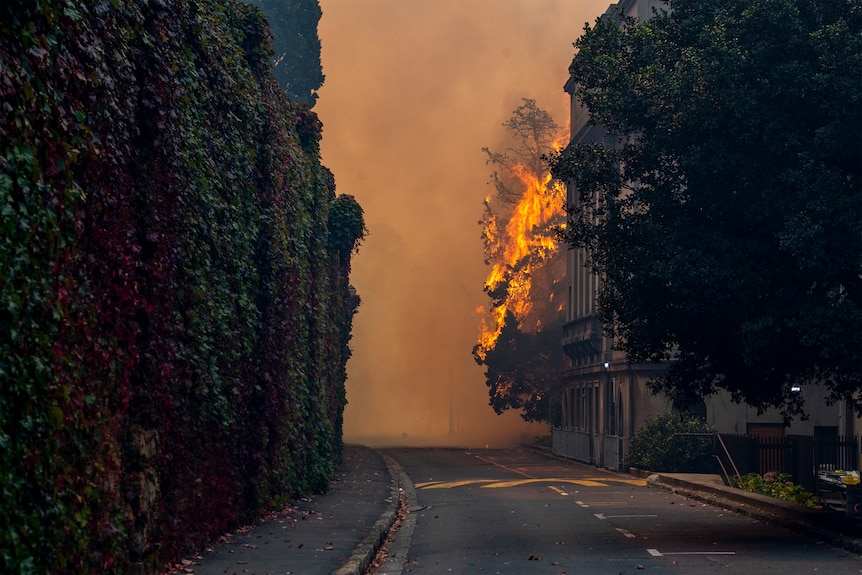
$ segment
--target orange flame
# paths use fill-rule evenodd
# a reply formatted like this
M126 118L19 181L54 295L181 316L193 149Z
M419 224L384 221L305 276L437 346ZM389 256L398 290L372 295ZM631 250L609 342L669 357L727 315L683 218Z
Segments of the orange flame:
M559 223L564 213L562 191L558 182L552 182L550 173L534 174L526 165L519 163L508 166L523 186L523 191L503 230L494 213L485 219L484 236L492 257L492 268L485 281L484 287L487 292L496 292L505 281L505 298L497 302L488 310L489 314L481 322L479 340L476 353L480 359L484 359L488 351L494 348L502 330L508 311L520 322L529 315L533 308L533 301L531 273L534 266L546 260L557 252L558 245L550 228L555 219ZM552 145L558 151L566 144L566 135L559 135ZM486 209L491 199L486 199Z

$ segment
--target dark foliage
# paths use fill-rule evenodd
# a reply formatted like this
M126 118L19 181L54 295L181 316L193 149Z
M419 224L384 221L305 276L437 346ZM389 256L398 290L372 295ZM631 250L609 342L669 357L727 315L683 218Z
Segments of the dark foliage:
M628 466L651 471L701 473L713 472L714 465L714 439L716 431L714 427L698 418L687 414L675 412L657 417L646 422L644 426L637 430L631 439L627 459Z
M317 27L322 14L318 0L246 0L251 4L260 8L268 18L273 37L274 59L273 74L290 99L312 106L316 103L318 89L322 86L324 79L321 63L321 47Z
M582 36L570 70L594 122L608 131L606 144L575 145L554 159L553 174L578 190L564 236L571 245L588 248L594 269L603 279L598 299L602 319L632 362L674 360L667 374L653 382L656 390L707 395L720 387L757 408L779 407L788 419L802 413L801 396L793 387L818 382L834 400L846 399L858 404L862 372L862 125L862 7L855 1L736 1L715 3L675 0L670 11L645 20L602 18Z
M335 196L332 175L319 164L319 121L304 105L289 102L271 76L269 34L265 18L256 8L234 2L57 1L0 3L0 318L0 573L125 573L133 561L151 566L166 562L295 495L325 489L340 453L344 384L351 321L359 301L348 289L349 262L328 246L327 213Z
M490 397L489 403L496 413L500 414L509 409L517 410L525 421L557 423L559 416L558 367L563 363L562 352L559 342L562 329L562 318L552 322L535 332L521 331L515 317L508 312L502 330L494 347L488 350L481 362L486 368L485 375Z

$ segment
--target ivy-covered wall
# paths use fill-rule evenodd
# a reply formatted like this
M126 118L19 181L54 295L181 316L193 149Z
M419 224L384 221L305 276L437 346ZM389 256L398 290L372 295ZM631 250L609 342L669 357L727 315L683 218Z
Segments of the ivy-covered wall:
M270 75L270 38L265 18L256 8L231 0L4 0L0 5L0 526L0 573L147 573L298 494L325 489L340 455L345 372L352 319L359 301L348 289L349 258L365 228L360 225L352 242L328 238L329 207L335 199L334 180L319 158L320 123L308 107L288 101ZM349 196L335 202L356 205Z

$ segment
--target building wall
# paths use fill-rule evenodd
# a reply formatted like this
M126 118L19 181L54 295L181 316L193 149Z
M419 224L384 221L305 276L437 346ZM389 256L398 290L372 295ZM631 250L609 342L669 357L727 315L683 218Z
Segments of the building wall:
M834 427L839 435L854 435L852 425L847 429L843 404L827 405L823 400L823 390L813 385L802 390L808 417L804 420L796 419L788 426L784 427L781 414L776 410L770 410L762 414L758 413L756 408L743 404L737 404L732 401L729 393L723 391L706 398L707 412L707 421L716 427L718 433L737 434L748 434L754 426L774 425L783 427L783 435L814 435L817 428Z

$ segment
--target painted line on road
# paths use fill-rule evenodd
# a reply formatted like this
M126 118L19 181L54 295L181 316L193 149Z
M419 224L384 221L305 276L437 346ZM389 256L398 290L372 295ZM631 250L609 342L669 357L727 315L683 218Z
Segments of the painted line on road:
M660 552L656 549L647 549L647 551L651 556L655 557L659 557L673 555L735 555L735 552L725 551L714 551L692 552Z
M430 481L426 482L418 482L414 483L414 487L417 488L427 487L429 486L439 484L444 482L441 481Z
M589 505L582 501L578 500L578 501L574 502L578 505L584 508L589 508Z
M625 529L620 528L616 528L616 530L628 538L635 538L636 536L635 534Z
M568 493L563 490L562 489L555 486L548 486L549 488L550 489L554 491L563 496L568 496Z
M585 487L608 487L610 483L624 483L634 485L646 485L646 481L609 478L591 478L579 479L552 477L548 478L530 478L502 481L498 479L477 479L477 478L445 482L441 481L418 482L413 485L418 489L445 489L485 483L481 488L507 488L536 483L551 483L575 485Z
M602 513L598 513L594 515L599 519L604 520L611 518L654 518L658 516L654 514L632 515L606 515Z
M621 483L636 486L646 486L647 482L643 479L627 478L610 478L602 477L600 478L585 478L581 480L570 480L566 479L562 480L571 482L578 481L594 482L597 484L589 486L608 486L602 482L610 482ZM531 479L538 479L531 475L519 469L513 468L500 463L492 459L478 455L473 455L479 460L505 470L522 476ZM560 481L557 479L545 479L549 481Z
M635 479L613 478L585 478L585 480L590 481L604 482L611 483L621 483L634 486L638 486L643 487L647 485L647 481L642 479Z
M482 456L476 455L475 457L481 461L495 466L510 472L529 478L533 478L533 476L526 473L520 470L512 468L497 462L497 461Z
M414 484L414 488L425 489L446 489L481 483L489 483L497 481L493 479L468 479L464 480L447 482L432 482L418 483Z
M643 479L635 479L613 478L589 478L594 480L626 484L634 486L640 486L642 487L647 485L647 481Z
M536 483L568 483L582 486L595 487L606 487L606 484L589 480L582 480L559 478L533 478L529 479L524 479L508 481L500 481L481 486L484 488L502 488L515 487L527 484Z

